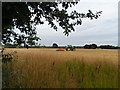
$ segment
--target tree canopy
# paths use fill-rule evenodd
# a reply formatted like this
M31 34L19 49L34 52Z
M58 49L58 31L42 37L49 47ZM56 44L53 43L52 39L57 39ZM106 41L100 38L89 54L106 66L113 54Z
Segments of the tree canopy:
M58 48L58 44L54 43L53 43L52 47L54 48Z
M91 44L89 45L87 44L83 47L86 49L96 49L97 47L97 45L95 44Z
M101 15L102 11L96 12L95 14L90 10L88 10L88 13L84 14L85 13L80 13L74 10L75 11L71 11L70 15L67 10L70 6L71 7L79 2L20 2L5 2L3 3L2 4L2 43L6 44L4 43L12 42L19 45L23 43L27 44L28 46L30 43L34 43L35 39L37 42L40 38L37 35L36 29L35 26L38 25L43 24L46 22L48 22L48 26L49 25L54 29L57 31L58 27L57 27L56 23L54 23L55 20L64 31L63 33L68 36L71 31L75 31L74 26L83 24L81 19L84 18L96 19ZM16 28L17 29L21 32L20 34L16 32ZM63 6L62 7L62 9L59 8L59 5Z

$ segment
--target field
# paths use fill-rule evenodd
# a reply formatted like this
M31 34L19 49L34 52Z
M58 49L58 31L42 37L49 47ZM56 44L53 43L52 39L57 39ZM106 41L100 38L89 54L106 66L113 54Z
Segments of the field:
M12 49L6 48L8 49L5 49L4 53L10 53L16 51L12 62L4 63L3 64L3 88L116 88L118 87L117 83L118 79L118 50L113 50L107 49L109 50L101 49L78 49L75 51L54 51L57 49L36 49L38 48L30 49Z

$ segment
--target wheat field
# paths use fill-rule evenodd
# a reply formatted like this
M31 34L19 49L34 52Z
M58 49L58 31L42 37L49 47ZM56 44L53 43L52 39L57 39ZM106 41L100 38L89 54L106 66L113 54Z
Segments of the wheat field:
M5 53L10 53L16 51L12 62L7 63L3 63L3 88L116 88L118 87L117 83L118 77L118 50L102 49L78 49L75 51L56 51L56 49L40 48L33 48L27 49L21 48L23 49L16 48L12 49L8 48L6 48L4 52Z

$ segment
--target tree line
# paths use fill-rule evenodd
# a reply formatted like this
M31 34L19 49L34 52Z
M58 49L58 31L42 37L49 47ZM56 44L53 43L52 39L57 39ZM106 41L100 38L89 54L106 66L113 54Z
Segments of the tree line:
M51 46L39 45L41 44L37 45L27 46L29 45L23 46L19 46L16 44L12 44L8 43L4 45L3 46L3 47L8 48L66 48L67 45L63 46L59 46L57 43L53 43ZM78 48L91 49L120 49L120 47L111 45L99 45L99 46L96 44L86 44L83 46L75 46L73 47Z

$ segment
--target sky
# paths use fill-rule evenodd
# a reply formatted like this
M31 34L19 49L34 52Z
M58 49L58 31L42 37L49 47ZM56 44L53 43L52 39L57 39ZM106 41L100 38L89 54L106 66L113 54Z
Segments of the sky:
M82 25L76 26L75 28L75 32L70 33L70 35L69 36L65 36L61 27L58 27L58 31L53 30L55 29L50 28L50 26L46 23L43 25L38 25L36 29L36 30L38 34L37 35L42 39L38 42L42 45L50 46L54 43L56 43L60 46L65 45L69 45L82 46L86 44L90 44L94 43L98 45L108 45L106 44L113 45L118 45L118 1L120 0L80 0L80 2L75 6L74 6L67 11L70 12L73 10L75 10L82 13L87 13L89 9L94 12L99 11L103 11L103 12L99 18L95 20L86 19L82 19Z

